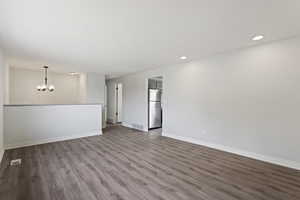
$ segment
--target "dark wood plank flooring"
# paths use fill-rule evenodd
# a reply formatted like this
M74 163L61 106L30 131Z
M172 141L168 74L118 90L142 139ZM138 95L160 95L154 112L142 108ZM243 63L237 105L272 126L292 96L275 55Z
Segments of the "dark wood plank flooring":
M300 200L300 172L298 171L254 160L236 155L164 137L153 135L149 135L127 128L115 126L105 130L104 135L15 149L6 151L0 169L0 200L7 200L112 200L187 200L191 199L200 200ZM22 166L9 166L10 159L22 158Z

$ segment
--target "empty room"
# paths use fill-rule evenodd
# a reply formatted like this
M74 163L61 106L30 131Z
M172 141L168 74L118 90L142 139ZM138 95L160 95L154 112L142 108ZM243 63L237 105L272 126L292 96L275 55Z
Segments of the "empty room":
M0 0L0 200L300 200L300 0L294 0L147 0Z

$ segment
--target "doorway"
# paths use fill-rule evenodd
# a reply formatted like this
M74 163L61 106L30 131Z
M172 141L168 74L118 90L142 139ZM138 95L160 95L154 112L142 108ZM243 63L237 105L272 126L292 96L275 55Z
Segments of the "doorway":
M162 127L163 123L163 105L162 101L163 93L163 77L159 76L157 77L149 78L148 81L148 130L151 130L151 132L161 132Z
M116 117L116 123L121 123L122 121L122 102L123 98L121 97L123 97L122 93L123 91L123 87L121 83L117 83L119 84L116 84L116 102L115 100L116 104L116 113L115 111Z

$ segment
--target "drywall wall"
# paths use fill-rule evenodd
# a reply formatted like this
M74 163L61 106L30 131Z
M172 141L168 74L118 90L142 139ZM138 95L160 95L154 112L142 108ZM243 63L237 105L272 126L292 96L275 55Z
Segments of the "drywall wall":
M4 74L3 72L4 79L3 77L4 83L4 104L8 104L9 102L9 77L10 79L9 74L10 72L8 63L6 62L4 62Z
M6 149L38 144L76 138L102 134L101 104L88 104L86 105L52 105L16 106L8 105L4 106L4 145Z
M66 74L62 74L49 71L49 84L53 84L56 88L54 92L39 92L36 90L36 86L42 84L44 75L42 71L37 71L25 69L10 67L9 80L10 83L9 88L10 88L9 93L10 96L9 101L10 104L67 104L78 103L80 102L79 95L79 76L74 76Z
M1 48L0 50L0 163L1 161L4 153L3 138L4 129L3 124L3 113L4 95L4 91L5 87L4 85L5 81L4 77L4 70L5 66L3 54Z
M84 75L86 76L85 77L81 77L83 83L85 80L85 89L83 89L82 95L85 97L85 103L101 103L102 105L102 125L104 129L106 126L106 120L105 122L106 116L105 118L106 108L107 110L105 103L106 103L105 98L105 76L100 74L94 73L88 73Z
M83 73L79 75L79 99L80 103L86 103L87 95L87 91L85 90L87 90L86 86L87 82L87 78L86 74Z
M86 76L86 102L89 103L99 103L104 104L105 100L105 76L103 75L98 74L94 73L87 73Z
M116 114L115 116L116 110L116 92L115 90L116 86L114 80L106 80L107 92L107 122L112 123L116 123Z
M300 169L300 133L299 119L300 109L300 62L299 58L300 52L300 37L289 39L221 54L197 61L134 74L107 81L108 86L117 82L123 83L123 116L125 124L140 124L147 127L147 104L146 79L155 76L163 76L164 83L163 88L164 92L163 127L164 135L201 144L284 165Z

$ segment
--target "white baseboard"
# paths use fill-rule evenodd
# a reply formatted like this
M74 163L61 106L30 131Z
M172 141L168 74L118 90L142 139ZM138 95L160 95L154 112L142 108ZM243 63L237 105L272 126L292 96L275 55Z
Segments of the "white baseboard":
M129 128L136 129L138 128L133 127L131 124L124 122L122 122L122 126ZM139 128L138 130L140 130Z
M209 143L201 140L182 136L174 135L166 133L162 133L162 136L168 137L179 140L187 142L205 146L223 151L228 152L247 157L278 165L286 167L295 169L300 170L300 163L293 161L283 159L270 156L264 155L259 154L238 149L218 144Z
M4 154L4 150L0 150L0 164L1 164Z
M24 141L8 144L4 144L4 148L7 149L11 149L23 147L29 146L42 144L54 142L69 140L74 139L82 138L91 136L102 135L102 130L99 130L101 131L85 134L77 135L65 136L53 138L42 139L38 140L32 140Z
M125 122L122 122L122 126L129 128L135 129L138 130L145 132L148 132L148 130L144 128L144 129L137 128L130 124Z

